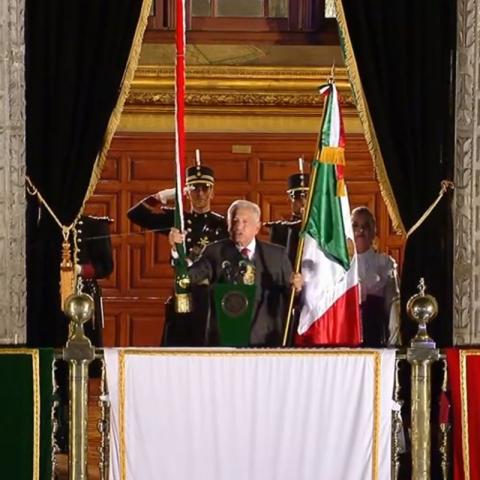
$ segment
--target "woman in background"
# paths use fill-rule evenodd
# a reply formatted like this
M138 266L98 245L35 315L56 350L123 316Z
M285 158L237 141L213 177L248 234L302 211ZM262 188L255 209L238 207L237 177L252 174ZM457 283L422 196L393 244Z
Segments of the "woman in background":
M366 206L356 208L352 212L352 225L357 253L360 284L361 306L364 346L369 347L378 347L395 346L400 344L399 288L396 262L393 258L385 254L376 252L372 245L376 234L376 221L370 210Z

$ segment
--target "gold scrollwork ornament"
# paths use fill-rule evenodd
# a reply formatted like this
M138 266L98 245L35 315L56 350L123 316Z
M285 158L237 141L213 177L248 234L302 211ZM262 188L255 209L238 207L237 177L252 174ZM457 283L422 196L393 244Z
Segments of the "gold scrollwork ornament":
M255 284L255 269L254 265L250 264L248 264L246 268L246 270L243 276L243 283L246 285L251 285Z
M183 289L188 289L190 286L190 278L187 276L185 275L178 278L177 281L178 286Z

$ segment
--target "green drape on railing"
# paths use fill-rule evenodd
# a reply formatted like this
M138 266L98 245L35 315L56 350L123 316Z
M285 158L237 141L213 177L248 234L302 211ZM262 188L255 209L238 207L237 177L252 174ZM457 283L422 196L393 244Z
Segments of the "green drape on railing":
M53 349L1 348L0 353L0 457L1 477L6 479L25 480L51 479L52 437L52 411L53 385L52 381Z

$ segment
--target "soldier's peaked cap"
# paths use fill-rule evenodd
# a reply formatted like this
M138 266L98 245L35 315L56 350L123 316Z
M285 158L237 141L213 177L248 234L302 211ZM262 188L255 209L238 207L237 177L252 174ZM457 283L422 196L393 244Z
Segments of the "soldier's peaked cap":
M303 173L297 173L288 177L288 186L287 193L292 194L298 191L307 191L309 188L309 174Z
M200 183L213 185L215 180L214 177L214 171L209 167L202 165L195 165L187 168L186 179L186 184L189 185L199 184Z

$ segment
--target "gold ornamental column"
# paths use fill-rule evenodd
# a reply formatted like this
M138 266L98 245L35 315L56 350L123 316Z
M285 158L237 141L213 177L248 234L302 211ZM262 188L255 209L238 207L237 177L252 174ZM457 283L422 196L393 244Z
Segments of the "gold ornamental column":
M435 342L428 336L427 323L437 316L438 305L434 297L425 293L426 287L422 277L418 286L419 292L411 297L407 304L407 312L410 318L419 324L418 332L411 342L410 347L407 351L407 359L411 366L411 404L412 480L429 480L431 468L431 438L430 419L431 397L431 364L439 359L439 351L436 347Z
M91 318L94 310L93 298L86 294L80 293L69 296L65 303L65 312L70 319L70 335L65 348L63 350L63 359L69 363L69 480L87 480L87 445L88 440L87 433L88 403L88 365L94 359L95 351L85 334L83 324Z

